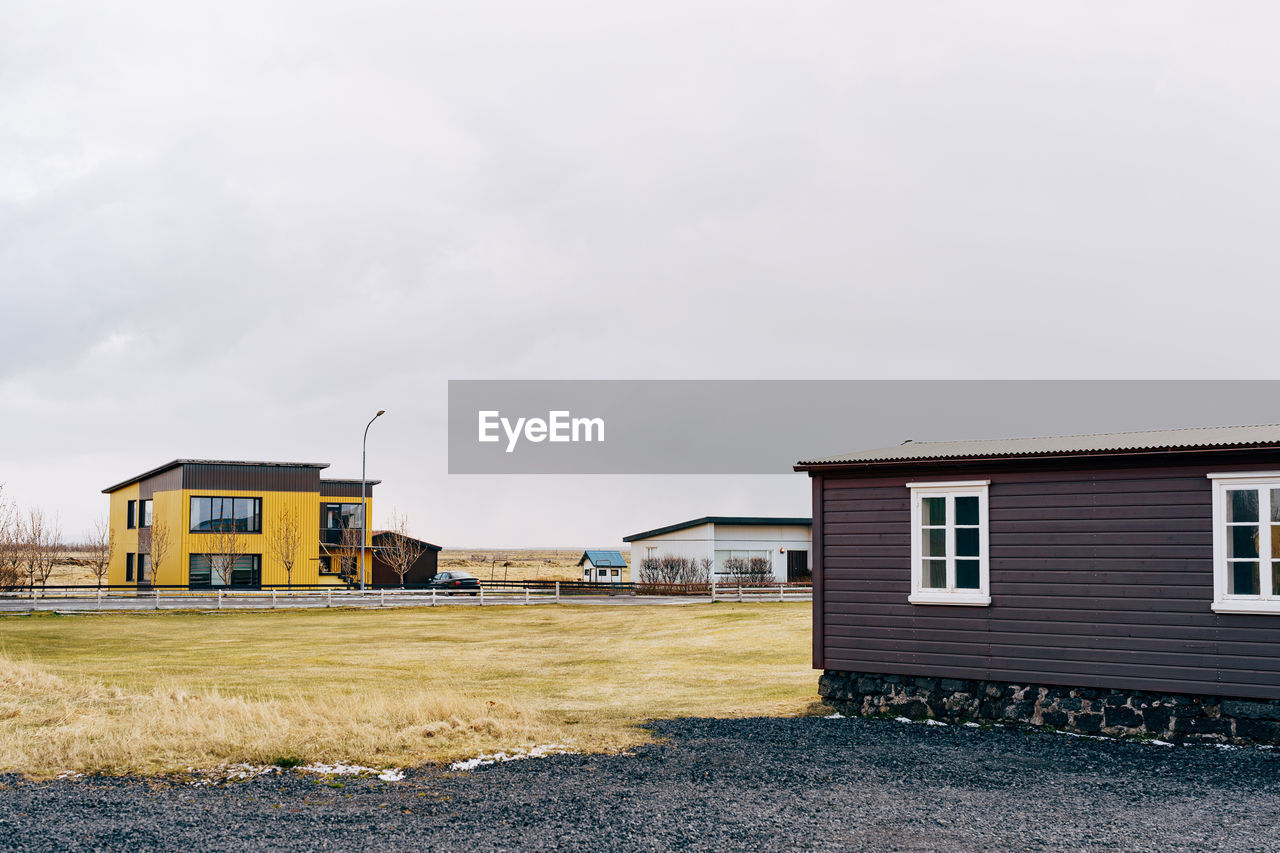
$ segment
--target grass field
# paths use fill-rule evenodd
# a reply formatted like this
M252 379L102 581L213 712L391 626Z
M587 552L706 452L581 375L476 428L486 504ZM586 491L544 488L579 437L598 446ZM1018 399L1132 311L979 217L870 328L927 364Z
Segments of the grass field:
M565 606L233 613L149 613L70 616L0 616L0 769L42 776L68 771L108 773L162 773L234 763L353 762L373 766L405 766L456 759L501 749L560 743L582 751L614 751L648 739L638 724L648 719L688 716L788 715L804 712L816 698L817 675L809 668L810 604L718 604L675 606Z

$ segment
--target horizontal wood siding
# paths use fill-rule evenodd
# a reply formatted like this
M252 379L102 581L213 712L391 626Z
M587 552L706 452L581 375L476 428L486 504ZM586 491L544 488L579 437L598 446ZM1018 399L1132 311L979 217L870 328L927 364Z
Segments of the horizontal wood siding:
M815 492L815 531L821 529L821 591L815 604L815 658L825 669L1280 699L1280 616L1213 614L1211 470L1280 470L1278 462L1219 464L1206 460L1195 465L1024 470L1013 465L986 471L933 469L924 477L910 471L875 476L825 471ZM989 478L990 607L909 604L911 536L908 481Z

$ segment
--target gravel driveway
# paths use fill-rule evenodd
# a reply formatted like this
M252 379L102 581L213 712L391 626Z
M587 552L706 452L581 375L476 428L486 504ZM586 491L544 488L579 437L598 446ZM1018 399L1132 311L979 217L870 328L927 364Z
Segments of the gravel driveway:
M857 719L664 720L653 727L666 741L625 756L559 756L486 766L471 772L416 771L397 782L319 779L294 772L216 787L103 779L35 783L0 776L0 850L135 849L459 850L558 849L585 850L976 850L981 849L1280 850L1280 750L1150 746L1006 729L985 730Z

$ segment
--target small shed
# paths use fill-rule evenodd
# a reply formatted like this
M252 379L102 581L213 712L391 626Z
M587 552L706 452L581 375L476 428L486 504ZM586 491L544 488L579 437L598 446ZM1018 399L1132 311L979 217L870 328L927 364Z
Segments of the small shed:
M399 586L401 582L400 577L386 557L386 549L393 545L394 539L402 535L394 531L374 531L370 539L373 547L372 572L372 584L377 585ZM438 557L441 547L428 542L410 537L405 537L420 553L409 569L404 578L404 584L408 586L424 584L438 572Z
M1228 740L1280 741L1280 425L975 441L919 442L796 463L812 480L815 549L813 657L823 699L844 713L896 713L917 717L1014 720L1087 732Z
M744 561L765 560L775 582L807 583L811 576L810 555L812 519L805 517L745 517L707 516L661 527L624 537L625 542L630 543L633 562L672 556L710 562L715 580L729 580L735 575L734 567Z
M622 583L628 579L626 575L627 563L621 552L614 550L585 550L577 565L582 569L584 582L607 583Z

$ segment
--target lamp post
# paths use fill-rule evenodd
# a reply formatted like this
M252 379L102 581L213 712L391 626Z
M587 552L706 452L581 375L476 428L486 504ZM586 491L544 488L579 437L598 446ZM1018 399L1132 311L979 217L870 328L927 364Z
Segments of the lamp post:
M361 542L359 570L360 574L360 590L363 595L365 589L365 556L367 533L366 473L367 441L367 436L369 428L376 419L384 414L386 410L379 410L370 420L366 426L362 443L361 509Z

